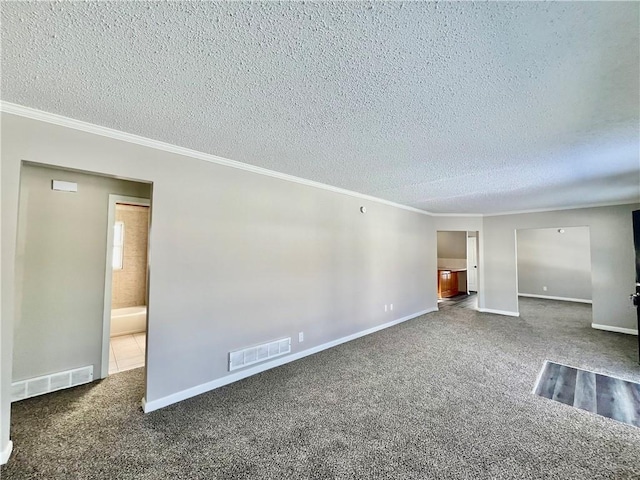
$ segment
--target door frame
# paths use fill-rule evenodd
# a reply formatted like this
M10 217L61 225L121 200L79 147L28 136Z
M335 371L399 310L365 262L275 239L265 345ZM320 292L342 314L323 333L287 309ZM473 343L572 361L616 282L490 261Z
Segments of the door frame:
M580 303L593 304L593 257L592 253L593 249L591 243L592 236L591 233L591 225L580 224L574 225L570 224L566 225L556 225L550 224L553 226L543 226L518 228L514 229L515 275L516 298L519 312L519 305L520 297L541 298L539 299L564 301ZM580 228L586 228L589 241L589 259L590 289L591 299L574 298L540 294L529 294L520 292L519 281L520 271L519 267L520 261L520 254L518 247L521 236L520 232L529 231L557 230L559 234L561 229L577 229ZM593 318L593 308L590 316Z
M467 239L470 232L474 232L476 236L476 260L478 268L477 277L477 311L484 311L484 257L482 253L483 239L483 232L481 228L473 228L468 229L458 228L446 228L446 226L436 226L436 267L435 276L438 277L438 270L437 259L438 261L437 248L438 243L437 238L437 232L459 232L465 234L465 255L468 244ZM436 301L438 301L438 294L437 279L436 281L435 289ZM466 285L468 294L468 271L467 274L467 280Z
M476 267L475 271L476 283L476 287L475 292L478 293L479 289L478 256L479 258L478 251L478 231L475 232L476 236L471 237L469 234L470 231L468 231L466 241L467 239L467 254L466 252L467 260L467 295L471 291L469 287L470 284L469 279L470 277L469 272L471 271L469 268L469 243L472 238L475 249L475 261Z
M104 300L103 321L102 348L102 354L100 378L108 378L109 364L110 334L113 272L112 264L113 256L113 245L114 229L116 210L116 203L124 204L151 207L151 200L144 198L110 194L108 201L107 240L106 248ZM149 259L149 244L150 238L147 239L147 259ZM147 263L147 286L149 268ZM147 302L147 323L148 321L148 300ZM148 299L148 288L147 290L147 301Z

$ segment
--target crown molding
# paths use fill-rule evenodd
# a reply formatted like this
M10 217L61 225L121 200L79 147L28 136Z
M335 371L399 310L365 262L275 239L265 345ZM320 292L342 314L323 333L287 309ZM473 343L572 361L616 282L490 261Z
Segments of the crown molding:
M482 217L488 217L508 215L552 212L570 210L594 208L615 206L640 204L640 200L636 201L607 202L591 204L570 206L548 209L538 209L492 213L483 214Z
M429 213L434 217L464 217L481 218L485 216L485 214L471 213L472 214L454 213Z
M254 173L333 192L433 217L487 217L533 213L538 213L558 211L634 204L640 202L628 201L569 206L565 207L502 212L496 213L467 214L461 213L435 213L349 190L275 171L187 148L94 124L4 101L0 101L0 111L6 113L24 117L122 141L201 160Z
M625 205L633 205L637 204L640 205L640 199L636 201L607 202L581 205L577 205L548 209L550 208L502 212L494 213L473 214L453 213L430 213L431 216L436 217L481 217L483 218L488 217L510 215L552 212L568 210L594 208Z
M97 125L63 116L8 102L0 101L0 111L10 114L32 119L118 140L172 153L254 173L337 193L425 215L432 216L430 212L357 192L263 168L214 155L152 139L110 128Z

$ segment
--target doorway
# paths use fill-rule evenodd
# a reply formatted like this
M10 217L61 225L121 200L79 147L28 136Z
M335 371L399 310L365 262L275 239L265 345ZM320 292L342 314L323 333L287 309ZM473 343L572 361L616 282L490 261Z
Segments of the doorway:
M109 204L105 283L103 339L103 360L102 377L145 366L146 358L146 345L148 294L148 253L150 210L150 203L148 199L115 195L109 195Z
M109 348L104 348L105 251L110 253L112 240L108 241L108 212L110 195L115 194L128 198L143 199L149 204L152 188L150 183L128 180L47 165L23 162L21 166L16 263L16 303L11 400L16 401L93 381L108 375Z
M438 305L439 309L453 307L472 309L477 310L478 304L479 279L478 274L478 231L437 231L437 265Z
M478 293L478 253L477 232L467 232L467 293Z
M562 227L522 229L516 231L517 294L519 299L523 297L592 304L592 294L590 231L588 226Z

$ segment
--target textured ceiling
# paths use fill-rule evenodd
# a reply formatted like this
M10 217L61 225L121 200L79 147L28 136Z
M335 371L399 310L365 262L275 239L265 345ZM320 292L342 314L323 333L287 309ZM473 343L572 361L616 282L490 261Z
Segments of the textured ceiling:
M490 213L640 200L639 111L640 5L635 2L506 3L298 2L285 3L135 2L94 3L2 2L2 100L12 102L393 201L438 213Z

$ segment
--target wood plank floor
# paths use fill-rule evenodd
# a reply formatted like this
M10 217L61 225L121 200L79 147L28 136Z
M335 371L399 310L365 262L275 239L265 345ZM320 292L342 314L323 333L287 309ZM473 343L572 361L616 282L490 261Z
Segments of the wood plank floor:
M534 391L537 395L557 401L628 424L640 427L640 384L547 361L544 366Z

